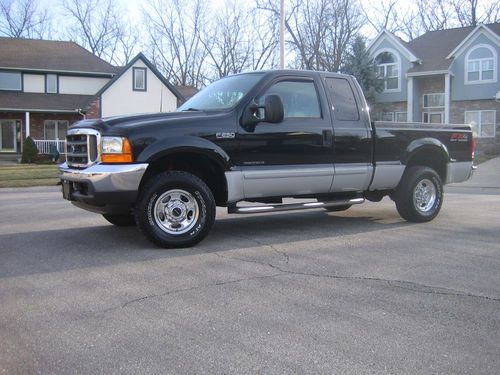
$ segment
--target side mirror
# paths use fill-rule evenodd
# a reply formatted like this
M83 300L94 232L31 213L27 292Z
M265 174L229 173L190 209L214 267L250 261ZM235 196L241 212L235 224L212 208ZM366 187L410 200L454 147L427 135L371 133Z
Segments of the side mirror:
M254 131L256 125L260 122L279 123L283 121L284 115L283 103L278 95L268 95L265 99L264 105L260 106L254 102L249 105L245 110L240 120L242 126L248 131Z

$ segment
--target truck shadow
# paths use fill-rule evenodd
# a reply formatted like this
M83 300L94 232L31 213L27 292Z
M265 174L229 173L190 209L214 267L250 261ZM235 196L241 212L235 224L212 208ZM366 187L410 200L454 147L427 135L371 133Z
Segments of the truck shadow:
M291 212L249 216L231 215L217 219L212 230L206 239L193 248L183 249L160 249L153 245L134 227L122 228L104 224L103 219L98 218L93 226L44 231L37 231L0 235L0 255L2 259L0 266L0 278L55 272L92 267L101 267L130 262L139 262L211 253L232 251L264 245L273 245L328 238L334 241L337 236L353 235L410 225L415 225L402 221L394 210L384 209L375 211L379 216L370 215L374 210L358 210L341 213L329 213L319 210L313 211Z

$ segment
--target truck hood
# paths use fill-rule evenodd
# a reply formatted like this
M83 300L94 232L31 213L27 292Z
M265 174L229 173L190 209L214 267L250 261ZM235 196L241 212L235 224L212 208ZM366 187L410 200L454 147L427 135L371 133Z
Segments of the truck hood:
M139 129L144 130L147 128L167 127L170 129L189 126L192 123L199 123L201 118L206 122L211 120L226 117L231 114L226 111L212 111L208 112L202 111L185 111L181 112L161 113L137 114L139 115L110 117L99 119L88 119L79 121L70 126L70 129L77 128L89 128L97 130L104 134L109 134L126 135L134 132Z

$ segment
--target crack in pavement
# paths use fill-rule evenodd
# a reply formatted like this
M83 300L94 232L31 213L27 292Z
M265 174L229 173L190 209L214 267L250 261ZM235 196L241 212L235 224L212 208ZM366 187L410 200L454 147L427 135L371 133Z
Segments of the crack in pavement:
M107 313L119 309L123 309L132 304L148 300L154 298L164 297L169 295L201 289L237 283L247 281L270 278L274 278L287 275L334 279L342 280L361 281L367 281L384 283L391 287L403 289L419 293L452 296L476 298L491 301L500 302L500 298L474 294L452 289L432 286L409 281L388 279L372 277L354 276L302 272L284 269L274 264L260 261L224 255L214 251L214 253L208 253L218 257L231 260L255 264L271 268L281 273L267 275L250 277L218 282L212 284L193 286L195 287L177 289L158 294L153 294L144 296L127 301L120 306L104 310L102 313ZM265 244L261 245L273 248L271 245ZM288 255L285 259L289 260Z
M372 281L385 283L390 286L420 293L442 295L468 297L500 302L500 298L469 293L457 290L426 285L410 281L389 279L372 277L352 276L325 274L319 274L295 271L284 269L271 263L267 263L258 261L222 255L217 253L212 253L219 257L224 258L267 266L279 271L283 274L296 275L321 278L326 278L343 280L364 281Z
M264 246L269 248L281 256L285 259L285 263L288 264L289 262L289 256L286 252L282 250L278 250L274 245L267 243L263 242L253 238L240 235L238 236L241 237L241 238L252 241L261 246Z
M119 306L110 308L105 310L101 311L101 313L107 313L119 309L123 309L132 304L154 298L162 297L179 293L183 292L187 292L195 290L231 284L238 283L244 281L248 281L275 277L285 275L282 273L278 274L258 276L250 277L218 282L210 284L204 285L199 285L188 288L182 288L168 291L163 293L147 295L127 301Z

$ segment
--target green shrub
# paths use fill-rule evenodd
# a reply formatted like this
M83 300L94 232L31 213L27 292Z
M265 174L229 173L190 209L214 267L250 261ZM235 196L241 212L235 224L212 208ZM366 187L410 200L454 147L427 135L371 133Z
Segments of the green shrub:
M32 138L31 137L27 137L24 142L23 149L22 158L21 162L24 163L31 163L35 162L38 154L38 150L36 145Z

